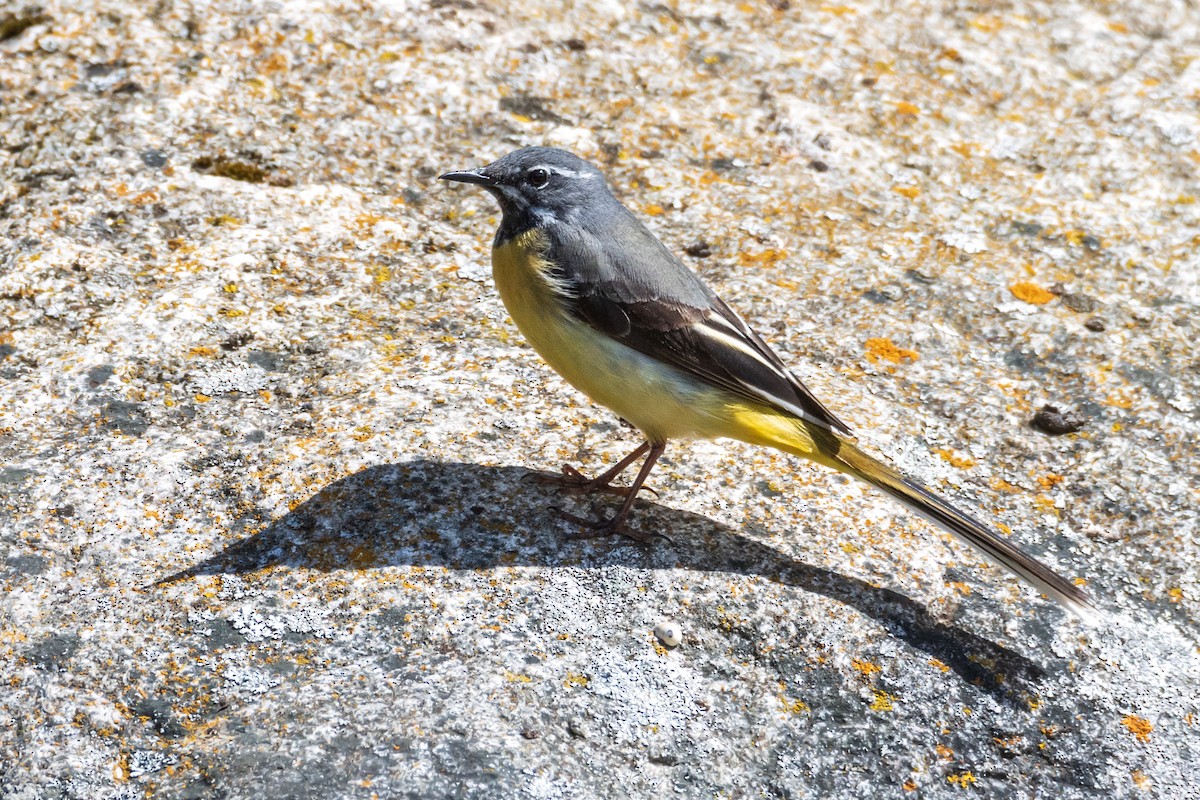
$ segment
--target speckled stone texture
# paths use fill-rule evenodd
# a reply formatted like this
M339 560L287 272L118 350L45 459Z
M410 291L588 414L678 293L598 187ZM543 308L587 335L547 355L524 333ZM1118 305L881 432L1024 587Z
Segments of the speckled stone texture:
M15 2L0 9L0 798L20 798L1057 798L1194 798L1200 778L1197 434L1200 430L1200 16L1193 2L801 3L483 3ZM666 542L566 541L576 529L548 507L587 513L589 502L531 479L571 461L594 473L637 445L637 435L550 374L513 328L490 283L487 252L498 214L486 193L434 180L533 142L567 146L604 167L620 197L745 316L870 448L999 526L1095 593L1106 619L1089 629L878 494L776 453L721 441L671 447L633 521ZM651 632L665 618L683 626L683 644L667 651Z

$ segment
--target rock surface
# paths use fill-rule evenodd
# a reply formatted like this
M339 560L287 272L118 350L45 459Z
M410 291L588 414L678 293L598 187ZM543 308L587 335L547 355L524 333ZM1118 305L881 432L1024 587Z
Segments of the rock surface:
M1200 783L1198 436L1200 425L1199 16L1189 2L850 5L546 3L98 3L8 4L0 16L0 797L13 798L720 797L1184 797ZM517 335L491 286L486 260L497 213L486 193L434 180L532 142L566 146L602 165L622 199L749 319L869 447L1001 526L1031 551L1088 584L1106 617L1088 629L874 492L778 454L722 441L671 448L634 523L670 538L648 547L607 540L575 542L551 504L586 514L589 503L529 479L569 461L594 472L636 446L636 435L550 374ZM1073 409L1084 427L1054 438L1027 425L1042 405ZM667 651L651 631L664 618L683 627L683 645Z

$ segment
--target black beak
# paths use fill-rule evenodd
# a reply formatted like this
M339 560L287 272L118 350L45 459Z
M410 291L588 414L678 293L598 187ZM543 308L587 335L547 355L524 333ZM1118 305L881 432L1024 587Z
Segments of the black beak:
M473 170L448 172L439 176L439 180L444 180L489 186L494 184L494 179L482 172L482 168Z

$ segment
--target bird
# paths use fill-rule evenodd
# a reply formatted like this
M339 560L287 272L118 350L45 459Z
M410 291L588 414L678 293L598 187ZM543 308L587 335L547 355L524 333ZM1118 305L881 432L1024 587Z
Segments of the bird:
M582 527L578 539L617 533L642 542L655 538L626 525L637 495L670 441L728 438L800 456L869 484L974 548L1084 620L1095 621L1098 612L1090 594L928 488L859 448L850 428L806 387L762 338L693 271L682 263L613 193L603 173L591 163L563 149L531 145L511 152L483 167L442 173L439 180L478 185L493 195L502 213L491 251L493 279L507 311L531 347L570 384L639 430L645 441L608 470L591 479L570 465L551 481L585 492L609 491L624 497L613 515L589 519L559 512ZM629 488L615 486L612 481L641 458L642 464Z

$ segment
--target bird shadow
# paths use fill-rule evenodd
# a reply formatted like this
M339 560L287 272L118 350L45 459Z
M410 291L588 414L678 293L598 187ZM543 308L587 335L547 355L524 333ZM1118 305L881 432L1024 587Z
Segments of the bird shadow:
M893 635L946 665L964 680L1007 704L1026 706L1045 670L1025 656L980 636L936 619L927 607L898 592L804 562L705 517L642 500L639 504L640 529L671 531L671 538L645 547L608 538L589 542L563 542L564 527L557 524L523 525L519 520L545 520L545 507L562 498L562 490L533 481L539 474L520 468L421 460L374 466L335 481L286 514L202 562L155 582L159 586L195 576L250 573L271 567L312 569L325 572L404 565L439 566L463 570L510 566L602 568L635 560L643 567L759 576L833 599L879 621Z

